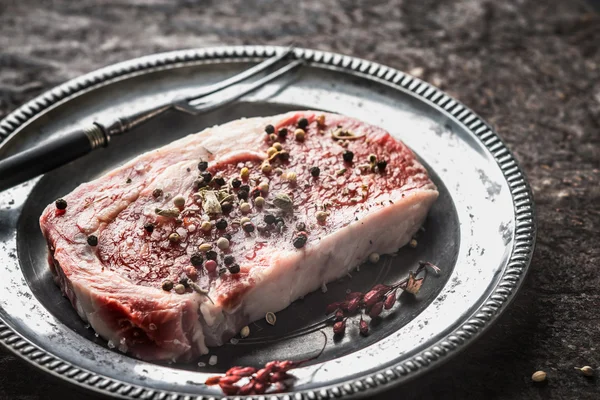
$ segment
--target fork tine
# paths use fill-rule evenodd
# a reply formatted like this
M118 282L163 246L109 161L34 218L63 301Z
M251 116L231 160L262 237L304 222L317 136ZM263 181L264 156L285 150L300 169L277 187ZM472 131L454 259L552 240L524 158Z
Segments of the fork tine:
M197 114L210 111L223 106L232 102L278 78L283 75L304 64L304 60L296 60L254 82L250 85L226 98L213 102L203 103L198 99L189 102L185 101L179 103L175 106L179 109L193 114Z
M293 46L288 46L281 54L271 57L260 63L236 75L210 86L199 93L185 99L190 102L194 101L224 89L249 78L268 68L283 59L293 51Z

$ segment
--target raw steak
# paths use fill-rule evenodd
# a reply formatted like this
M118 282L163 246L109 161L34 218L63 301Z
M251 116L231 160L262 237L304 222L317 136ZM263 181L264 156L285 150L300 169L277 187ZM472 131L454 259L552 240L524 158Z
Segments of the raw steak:
M207 346L219 346L250 322L287 307L291 302L342 276L365 261L372 252L391 253L407 243L423 221L438 194L425 169L406 146L381 129L341 115L304 111L263 118L241 119L194 134L136 158L92 182L83 184L67 195L65 211L51 203L39 219L49 246L56 280L81 317L112 345L143 359L185 361L208 352Z

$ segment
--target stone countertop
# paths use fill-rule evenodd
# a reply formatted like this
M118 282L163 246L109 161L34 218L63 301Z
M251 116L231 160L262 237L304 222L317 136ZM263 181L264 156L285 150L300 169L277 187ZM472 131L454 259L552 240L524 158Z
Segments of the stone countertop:
M334 51L373 60L414 74L446 90L490 122L513 150L531 182L537 205L538 238L531 269L520 294L495 326L472 346L437 370L377 398L383 399L472 398L501 399L599 399L599 380L583 378L573 367L587 365L600 367L600 114L600 17L582 0L439 1L435 0L320 1L300 2L287 0L249 1L136 0L74 1L6 0L0 3L0 118L24 102L62 82L105 65L154 52L222 44L286 44L293 40L300 46ZM73 399L82 397L3 351L0 355L0 398L23 399ZM529 378L539 368L548 372L548 384L536 387Z

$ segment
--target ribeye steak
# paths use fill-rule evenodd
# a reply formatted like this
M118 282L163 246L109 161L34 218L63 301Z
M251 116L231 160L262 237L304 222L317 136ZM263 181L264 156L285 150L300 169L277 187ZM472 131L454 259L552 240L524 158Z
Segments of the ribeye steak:
M122 350L145 360L188 361L231 338L246 324L287 307L291 302L342 276L365 261L371 253L393 253L406 244L420 226L438 194L425 169L406 146L381 129L341 115L301 110L271 117L242 119L207 129L141 155L92 182L82 184L64 198L65 202L49 205L40 217L41 228L48 242L55 279L82 318L90 323L97 333Z

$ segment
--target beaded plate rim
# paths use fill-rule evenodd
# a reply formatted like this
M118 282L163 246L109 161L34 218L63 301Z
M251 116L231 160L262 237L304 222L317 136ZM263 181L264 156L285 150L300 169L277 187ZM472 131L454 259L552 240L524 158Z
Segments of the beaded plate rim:
M399 90L404 90L435 106L449 117L454 119L482 143L498 164L510 189L513 202L515 221L513 247L506 266L491 292L475 311L455 330L428 348L393 366L349 381L315 390L302 391L291 394L279 394L267 395L272 400L346 398L363 396L384 390L413 378L454 356L481 335L511 302L524 279L533 254L536 231L534 203L531 190L523 172L510 151L493 129L471 110L439 89L415 77L390 67L358 58L325 51L295 48L294 57L320 66L337 68L349 73L382 81ZM36 116L70 97L95 88L117 79L124 79L134 74L146 73L160 69L201 63L209 60L255 58L265 58L285 49L278 46L220 46L216 47L182 50L145 56L105 67L69 81L42 94L18 108L0 121L0 146L18 132L21 127ZM77 386L106 395L130 399L215 399L204 395L195 396L132 385L82 369L45 351L31 342L0 319L0 343L7 349L43 371ZM265 395L247 397L265 400Z

